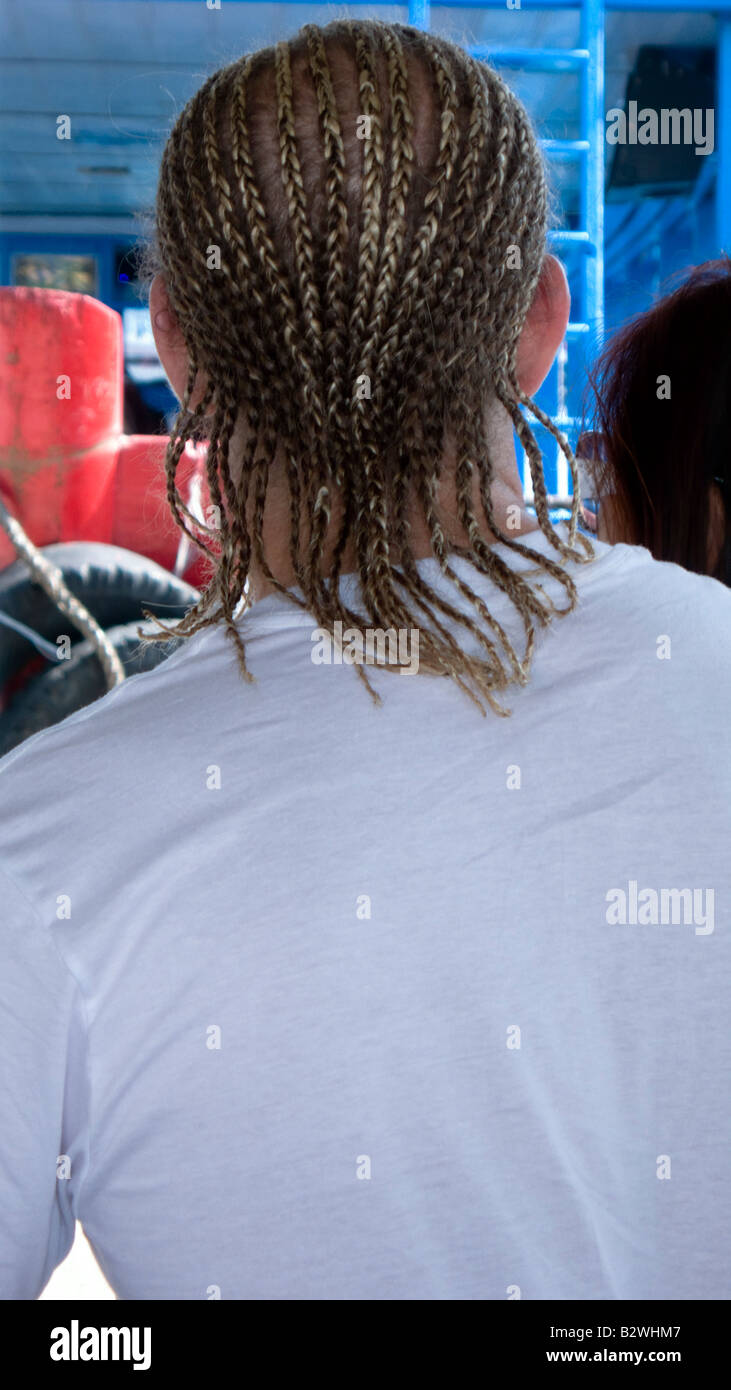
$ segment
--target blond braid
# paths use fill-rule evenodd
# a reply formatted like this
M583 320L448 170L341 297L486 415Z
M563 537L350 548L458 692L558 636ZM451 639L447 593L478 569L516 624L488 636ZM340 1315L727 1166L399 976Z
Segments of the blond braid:
M355 394L368 373L362 372L363 342L371 311L375 292L381 240L381 181L383 177L384 153L382 107L378 91L378 75L373 53L357 24L348 28L353 40L359 73L359 92L362 115L371 123L370 138L362 141L363 157L361 176L361 227L358 249L356 284L348 329L349 351L349 370L347 383L350 394ZM353 522L355 502L355 488L351 470L336 461L333 479L343 495L343 515L333 554L330 579L333 587L337 586L343 557Z

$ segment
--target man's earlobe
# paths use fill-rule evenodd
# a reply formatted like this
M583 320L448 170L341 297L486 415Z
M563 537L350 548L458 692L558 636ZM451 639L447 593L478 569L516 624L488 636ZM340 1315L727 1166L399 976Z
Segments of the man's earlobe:
M151 282L149 297L149 308L153 334L169 335L179 333L177 320L170 304L166 286L162 276L158 273Z

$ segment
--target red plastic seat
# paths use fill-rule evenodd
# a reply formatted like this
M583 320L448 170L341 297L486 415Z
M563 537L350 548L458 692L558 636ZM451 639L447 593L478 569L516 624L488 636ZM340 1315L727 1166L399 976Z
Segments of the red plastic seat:
M0 495L38 547L58 541L90 540L107 542L139 552L172 571L181 539L165 500L164 460L167 438L123 435L123 341L121 316L94 298L65 291L0 287ZM201 469L201 459L191 452L182 458L177 483L184 498L193 474ZM201 588L207 579L205 560L193 550L183 578ZM0 570L16 558L15 550L0 530ZM209 495L203 481L203 507Z

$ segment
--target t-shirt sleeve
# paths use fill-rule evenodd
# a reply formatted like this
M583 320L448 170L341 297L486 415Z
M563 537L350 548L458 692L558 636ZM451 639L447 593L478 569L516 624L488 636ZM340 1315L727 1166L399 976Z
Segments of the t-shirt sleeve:
M53 923L44 923L20 887L0 869L0 1185L0 1299L36 1299L56 1266L66 1257L73 1240L78 1198L87 1165L88 1063L87 1035L81 991L53 940Z

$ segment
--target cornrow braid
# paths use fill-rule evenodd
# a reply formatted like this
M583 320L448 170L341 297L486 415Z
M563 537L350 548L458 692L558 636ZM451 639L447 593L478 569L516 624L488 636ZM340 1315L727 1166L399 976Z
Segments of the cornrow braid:
M419 629L421 672L446 675L480 707L505 715L504 693L528 680L537 630L576 605L576 586L565 564L591 558L591 546L578 532L576 464L566 438L519 386L515 365L520 334L538 285L545 251L547 196L541 154L524 110L496 73L447 41L403 25L351 20L306 26L291 40L249 55L212 75L188 103L172 131L163 154L157 198L157 260L190 357L188 377L166 455L166 496L177 523L211 561L213 575L198 603L173 630L157 624L162 635L184 636L223 621L247 680L245 609L252 569L334 635L336 620L361 632L370 625ZM556 554L545 555L500 529L492 494L495 472L485 413L490 399L508 413L529 462L538 525ZM575 484L567 539L552 528L540 450L526 412L550 431L567 458ZM217 524L208 526L190 514L175 480L186 445L207 439L206 475ZM288 548L295 589L274 573L264 534L273 479L288 497ZM524 629L522 653L473 585L459 559L508 598ZM411 536L417 514L430 537L432 554L460 604L432 584L415 560ZM449 538L439 509L446 440L453 441L455 505L463 542ZM360 608L345 602L339 581L346 554L355 556ZM518 572L494 549L488 534L533 563ZM557 607L540 581L554 578L566 593L565 607ZM512 249L520 251L520 274L507 267ZM356 673L378 700L362 665Z
M354 394L359 390L359 383L368 380L367 373L362 370L364 338L371 316L381 249L381 187L385 160L382 113L378 85L378 73L372 50L358 26L353 24L349 29L353 40L359 77L360 114L370 123L369 139L362 140L363 158L361 173L361 227L358 248L356 283L348 331L349 353L348 388ZM352 470L335 464L335 481L343 495L343 516L334 549L331 570L331 584L337 587L343 557L353 523L355 496Z

